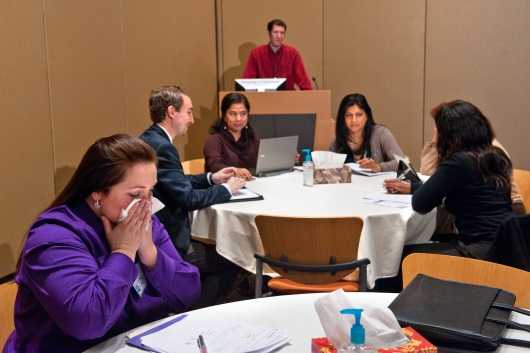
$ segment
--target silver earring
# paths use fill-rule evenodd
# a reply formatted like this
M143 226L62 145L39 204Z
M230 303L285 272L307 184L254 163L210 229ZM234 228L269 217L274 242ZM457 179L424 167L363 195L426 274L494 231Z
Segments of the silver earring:
M94 204L94 206L96 209L100 209L101 207L100 200L96 200Z

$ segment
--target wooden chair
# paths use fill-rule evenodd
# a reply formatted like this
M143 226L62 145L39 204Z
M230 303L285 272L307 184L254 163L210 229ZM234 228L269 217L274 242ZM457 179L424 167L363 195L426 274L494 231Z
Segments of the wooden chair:
M14 329L14 307L18 286L13 282L7 282L0 285L0 347L3 347L7 339Z
M202 159L196 159L184 161L182 163L183 170L185 174L190 175L200 174L205 172L205 161L202 157Z
M526 211L528 214L530 211L530 171L526 170L518 169L513 169L513 176L514 180L518 187L521 194Z
M516 305L521 307L530 308L530 273L519 269L486 261L461 257L436 254L422 253L413 253L405 258L402 265L403 275L403 283L404 287L409 284L416 275L421 273L433 277L445 280L451 280L499 288L516 294Z
M256 262L256 297L262 297L263 263L268 264L275 271L280 274L281 278L273 278L268 282L268 286L272 291L287 294L311 292L327 292L342 288L346 291L367 291L367 265L371 262L367 259L357 260L357 253L363 222L361 218L304 218L265 216L257 216L255 220L264 247L265 255L255 254ZM359 268L359 281L355 282L342 280L342 278Z

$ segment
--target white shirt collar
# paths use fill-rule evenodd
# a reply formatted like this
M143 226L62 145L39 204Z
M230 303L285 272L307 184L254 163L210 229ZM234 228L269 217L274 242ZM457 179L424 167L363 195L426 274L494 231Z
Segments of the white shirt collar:
M173 139L169 133L161 124L157 124L165 133L169 139L171 143L173 143Z

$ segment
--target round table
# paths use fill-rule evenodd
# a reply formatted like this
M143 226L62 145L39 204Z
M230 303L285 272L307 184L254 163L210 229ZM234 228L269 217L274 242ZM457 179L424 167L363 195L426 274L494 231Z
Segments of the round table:
M326 336L325 335L314 307L315 300L326 294L317 293L313 294L286 295L235 302L201 309L189 312L189 316L196 315L205 322L222 324L224 320L244 322L260 326L284 329L288 336L290 344L282 348L279 352L286 353L298 353L311 352L311 338ZM349 300L356 306L362 306L366 304L387 307L398 294L387 293L363 292L365 293L345 293ZM126 332L84 352L86 353L134 353L145 352L125 344ZM529 339L530 334L519 331L508 330L507 337ZM525 349L511 346L502 346L498 352L505 353L525 352ZM530 323L530 318L514 313L511 318L522 323ZM149 324L133 331L136 335L145 331L156 324ZM161 323L168 318L155 323Z
M263 254L263 246L254 220L257 215L271 215L297 217L361 217L364 222L358 252L358 258L368 257L372 262L368 267L368 283L372 288L376 279L395 276L399 269L402 251L405 244L422 243L427 242L434 231L436 219L435 210L426 215L421 215L414 212L410 205L410 195L388 195L383 187L383 179L395 177L395 172L376 176L367 176L353 175L351 183L318 185L311 187L303 186L302 172L297 171L272 177L257 178L246 185L249 189L264 196L264 200L221 204L202 209L194 212L192 224L192 235L196 238L208 239L215 242L217 252L224 257L250 272L255 273L255 253ZM409 202L409 207L397 208L367 200L366 197L385 198L393 198Z

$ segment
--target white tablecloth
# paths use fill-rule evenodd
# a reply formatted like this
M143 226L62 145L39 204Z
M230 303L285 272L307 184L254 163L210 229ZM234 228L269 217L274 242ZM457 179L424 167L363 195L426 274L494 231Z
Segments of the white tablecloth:
M364 222L358 253L358 258L368 257L372 262L368 267L368 284L372 288L376 279L395 276L398 272L404 244L421 243L428 241L434 231L436 216L434 211L426 215L420 215L414 212L411 207L398 209L369 203L362 197L385 193L382 185L384 179L395 176L395 173L370 177L353 175L351 184L339 184L317 185L310 187L302 186L302 172L294 172L286 174L257 179L248 183L248 188L264 196L264 200L221 204L210 207L194 212L192 227L192 236L214 240L219 254L249 271L255 273L255 253L263 254L263 246L254 220L257 215L272 215L302 217L345 217L354 216L361 217Z
M209 324L216 323L222 326L223 320L232 321L240 321L252 324L285 330L289 338L290 345L286 346L279 351L283 353L311 353L311 338L326 336L314 308L314 301L324 294L317 294L309 294L280 296L235 302L202 309L189 312L189 315L196 315ZM133 353L146 352L125 345L125 333L85 351L85 353ZM375 293L350 293L346 294L357 307L368 303L377 306L388 306L397 294L387 293ZM513 338L530 339L530 334L520 331L508 330L507 337ZM496 352L505 353L514 353L527 351L526 349L509 346L503 346ZM520 314L512 313L512 319L522 323L529 323L530 319ZM144 331L154 325L146 325Z

